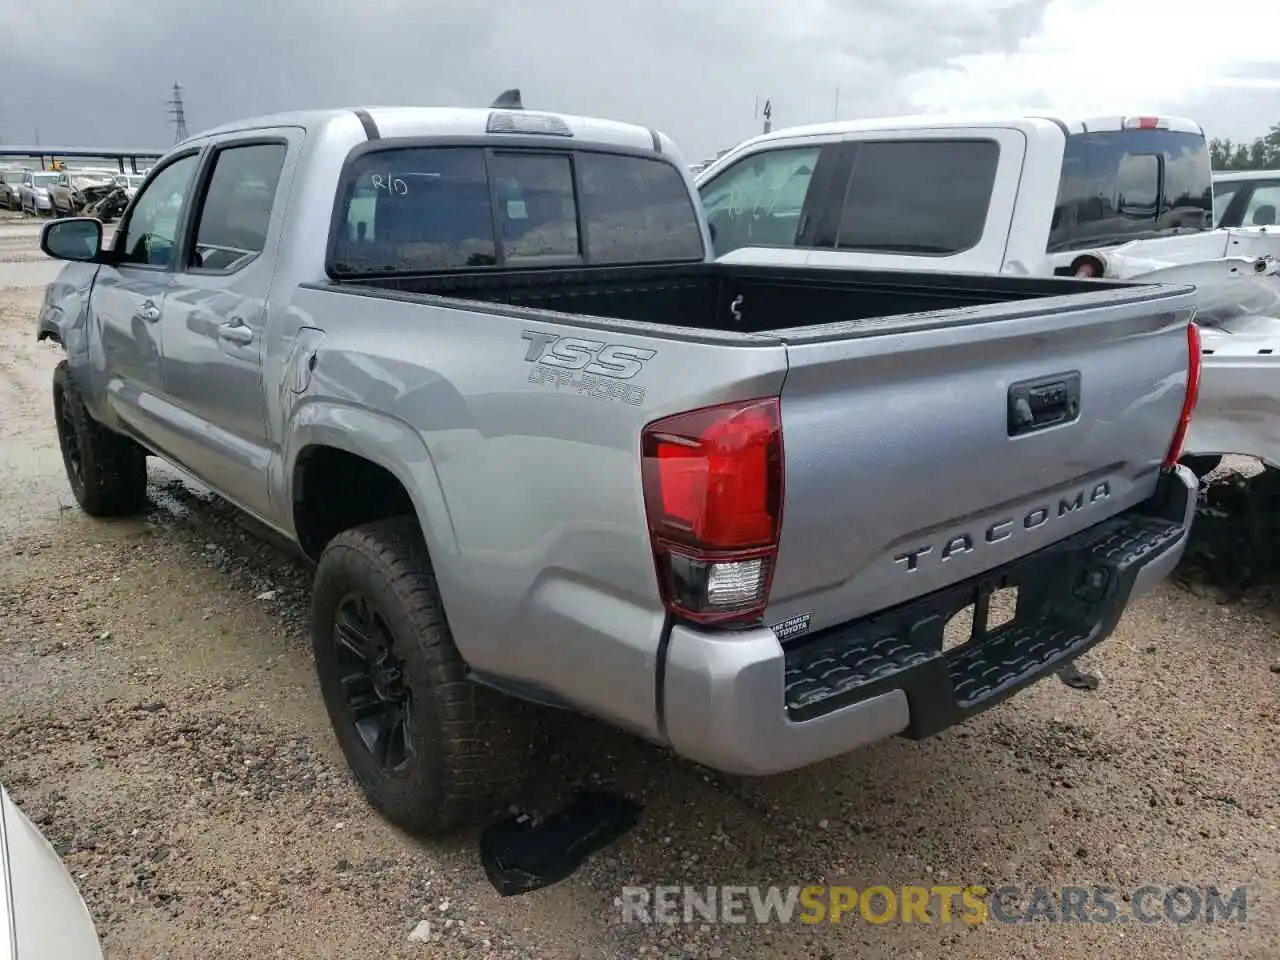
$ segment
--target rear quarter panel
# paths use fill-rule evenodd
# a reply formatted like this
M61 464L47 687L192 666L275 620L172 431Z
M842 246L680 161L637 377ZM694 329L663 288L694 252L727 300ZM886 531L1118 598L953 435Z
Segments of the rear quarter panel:
M583 326L582 318L534 311L476 310L474 305L302 287L288 310L293 322L325 330L309 386L303 393L286 395L285 475L305 444L322 430L344 433L370 460L395 463L419 510L455 642L472 668L562 699L645 735L657 735L654 672L663 622L641 490L640 433L646 422L671 413L729 400L778 394L785 376L785 353L776 340L735 336L692 338L684 331L608 321ZM537 340L562 336L588 341L587 352L609 344L649 355L629 379L589 374L538 346Z

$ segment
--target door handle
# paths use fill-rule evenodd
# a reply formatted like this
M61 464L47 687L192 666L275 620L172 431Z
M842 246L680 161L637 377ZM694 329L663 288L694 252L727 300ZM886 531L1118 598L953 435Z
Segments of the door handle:
M221 324L218 328L218 336L225 341L240 345L248 345L253 339L253 330L242 322L230 323Z
M143 303L137 315L142 319L148 322L157 322L160 318L160 311L156 304L152 301L148 300Z

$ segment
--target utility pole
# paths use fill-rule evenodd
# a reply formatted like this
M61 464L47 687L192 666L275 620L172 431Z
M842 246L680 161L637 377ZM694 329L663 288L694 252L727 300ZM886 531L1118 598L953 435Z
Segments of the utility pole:
M188 136L184 105L180 86L176 81L173 85L173 98L168 102L169 112L175 127L175 143L185 140Z

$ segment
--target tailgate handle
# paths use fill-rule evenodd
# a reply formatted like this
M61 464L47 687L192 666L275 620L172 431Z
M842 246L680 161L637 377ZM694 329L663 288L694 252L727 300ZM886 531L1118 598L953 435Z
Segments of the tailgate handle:
M1075 421L1079 417L1081 376L1078 370L1020 382L1011 385L1008 392L1008 436L1012 437Z

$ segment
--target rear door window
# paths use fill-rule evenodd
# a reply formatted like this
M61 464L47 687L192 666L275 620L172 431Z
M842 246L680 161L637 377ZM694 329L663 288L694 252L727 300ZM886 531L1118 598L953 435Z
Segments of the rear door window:
M993 141L938 138L897 141L864 141L857 144L842 207L836 241L838 250L947 256L974 248L983 237L1000 157L1000 145Z
M215 155L213 172L201 201L196 224L196 240L188 268L219 271L232 271L247 265L265 249L274 201L287 150L283 142L222 146Z

